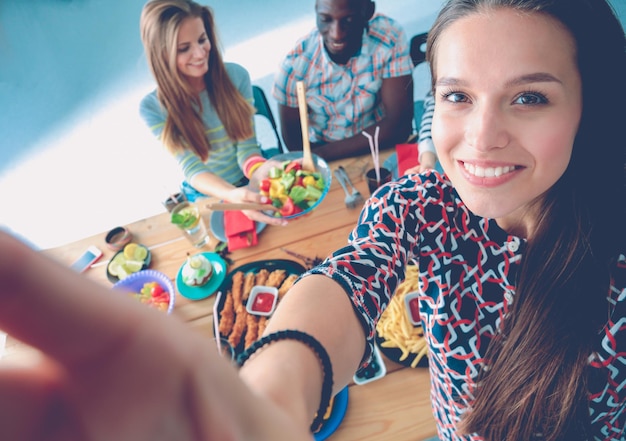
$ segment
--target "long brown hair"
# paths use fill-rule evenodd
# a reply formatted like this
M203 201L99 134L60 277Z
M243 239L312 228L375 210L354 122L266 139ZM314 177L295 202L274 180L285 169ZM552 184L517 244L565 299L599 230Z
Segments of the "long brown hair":
M451 23L470 14L494 8L510 7L531 14L547 14L564 24L575 40L577 61L583 84L583 111L570 162L564 174L542 200L536 227L529 238L517 284L515 301L502 323L500 333L491 340L486 356L487 365L474 388L474 401L458 428L461 433L477 433L489 441L545 440L549 441L586 439L589 420L588 368L594 342L607 321L610 276L609 269L626 244L623 231L626 219L625 137L621 131L626 95L626 64L624 31L608 3L603 0L449 0L440 13L429 33L427 55L432 71L433 91L436 83L436 58L438 38Z
M230 139L237 141L246 139L253 135L253 123L254 107L250 105L233 84L226 71L219 47L213 13L209 7L200 5L190 0L151 0L144 6L140 21L141 36L149 66L157 83L157 94L160 102L167 112L167 116L161 137L165 146L172 152L191 150L204 161L208 158L211 147L202 118L202 109L199 97L178 71L176 62L178 33L183 20L192 17L200 17L203 21L207 36L211 44L208 71L204 78L209 99L221 121Z

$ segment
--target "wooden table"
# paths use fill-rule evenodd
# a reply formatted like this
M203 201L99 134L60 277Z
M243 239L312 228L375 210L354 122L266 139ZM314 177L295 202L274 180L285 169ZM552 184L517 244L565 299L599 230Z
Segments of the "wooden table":
M385 359L388 372L385 378L360 386L350 385L348 410L340 428L328 439L332 441L369 440L417 441L436 435L436 430L430 407L428 370L424 368L409 369ZM228 256L234 261L229 271L248 262L270 259L294 259L280 249L284 247L310 257L322 257L345 244L349 233L356 223L360 207L349 211L344 204L344 192L334 178L330 191L326 198L312 214L293 222L285 227L268 226L260 235L257 246L235 251ZM197 252L169 221L169 215L165 211L160 214L126 225L133 235L133 241L146 245L152 252L151 268L164 272L173 280L188 253ZM86 272L86 276L98 281L107 286L112 286L106 276L106 265L114 253L106 247L103 233L42 252L69 265L74 260L90 245L96 245L105 252L103 258ZM191 301L177 294L174 315L187 322L196 331L209 338L213 338L213 308L215 296L199 301ZM366 197L369 193L363 177L365 170L371 167L371 157L365 156L335 162L330 165L333 170L341 163L360 192ZM35 350L9 338L5 357L16 361L36 354ZM213 236L206 249L212 251L218 242ZM209 213L205 208L202 214L208 225ZM381 159L385 158L391 152L381 152Z

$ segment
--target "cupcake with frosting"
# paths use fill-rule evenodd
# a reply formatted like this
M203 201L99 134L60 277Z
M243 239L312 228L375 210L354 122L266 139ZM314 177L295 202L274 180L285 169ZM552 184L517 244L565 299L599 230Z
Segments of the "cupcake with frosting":
M187 286L194 287L204 286L210 280L213 273L213 268L209 260L203 254L197 254L192 256L188 256L187 260L184 265L182 271L182 280Z

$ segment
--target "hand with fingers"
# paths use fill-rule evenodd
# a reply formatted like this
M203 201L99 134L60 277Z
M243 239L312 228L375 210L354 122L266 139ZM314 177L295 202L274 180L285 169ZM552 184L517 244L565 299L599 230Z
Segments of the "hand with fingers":
M227 201L233 203L250 203L267 204L269 200L267 197L262 195L248 187L238 187L228 192ZM258 210L243 210L242 212L249 218L255 221L268 224L280 226L287 225L288 221L284 219L270 216Z
M162 315L125 296L114 296L109 290L37 252L6 233L0 232L0 328L12 336L41 351L42 356L29 366L7 364L0 369L0 440L107 440L128 441L238 439L255 440L312 439L305 424L298 428L284 410L250 390L240 379L235 368L218 354L212 343L172 316Z

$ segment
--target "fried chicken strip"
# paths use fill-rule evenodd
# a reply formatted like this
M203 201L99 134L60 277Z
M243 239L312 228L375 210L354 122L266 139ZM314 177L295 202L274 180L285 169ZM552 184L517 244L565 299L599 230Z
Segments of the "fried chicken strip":
M242 303L244 303L248 300L250 293L256 282L256 277L254 272L250 272L246 274L244 282L242 299Z
M257 272L255 282L256 285L266 285L267 280L269 275L269 271L267 269L263 268Z
M247 320L248 314L245 307L240 303L236 309L236 316L234 324L231 332L228 338L229 343L235 348L240 344L242 336L246 332L247 324Z
M261 316L258 321L257 334L257 339L263 336L263 334L268 322L268 317L266 316Z
M242 304L244 286L243 288L244 274L240 271L238 271L232 275L232 284L231 288L233 299L234 310L237 312L238 306Z
M219 332L221 336L228 337L230 334L235 321L235 313L233 299L230 289L226 294L224 305L219 318Z
M278 288L285 279L286 277L286 271L283 269L277 269L273 271L270 274L266 283L267 286L275 287Z
M247 314L247 322L246 333L244 343L244 347L247 348L255 342L258 338L258 333L259 317L255 315L251 314Z
M283 282L280 287L278 291L278 294L279 300L282 299L287 292L293 285L293 284L299 276L300 275L292 274L287 277Z

